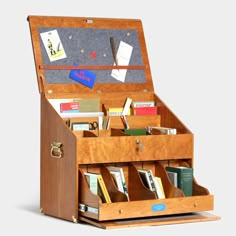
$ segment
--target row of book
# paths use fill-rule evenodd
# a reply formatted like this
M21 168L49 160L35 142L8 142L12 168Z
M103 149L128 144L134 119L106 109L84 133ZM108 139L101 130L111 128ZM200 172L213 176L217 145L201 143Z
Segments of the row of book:
M187 167L182 166L174 167L167 166L166 169L169 179L175 187L180 188L183 192L185 196L192 196L193 182L193 168ZM148 169L144 169L138 168L138 172L141 179L145 187L152 191L155 195L157 199L162 199L166 198L165 191L163 187L162 180L161 178L153 175L152 170ZM106 187L105 183L101 174L90 172L84 172L87 181L90 189L94 194L99 195L104 203L110 203L112 202L108 191ZM116 186L118 190L126 195L129 201L129 195L123 170L121 167L109 166L107 168L112 176Z
M74 113L95 112L100 112L100 98L77 98L73 99L67 98L69 99L51 99L49 100L57 112L63 116L67 113L72 114L70 113ZM157 113L157 106L156 106L154 101L132 101L132 99L131 98L127 98L124 106L120 107L114 107L108 108L108 115L111 116L132 115L156 115Z
M132 99L131 98L127 98L124 106L122 107L112 107L108 108L108 112L107 110L109 116L113 116L130 115L156 115L157 113L157 106L156 106L154 101L132 101Z

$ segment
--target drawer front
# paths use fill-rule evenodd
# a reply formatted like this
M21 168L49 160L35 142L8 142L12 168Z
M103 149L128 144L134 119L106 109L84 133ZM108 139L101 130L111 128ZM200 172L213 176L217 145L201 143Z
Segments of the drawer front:
M213 210L214 199L213 195L208 195L206 196L198 196L188 197L172 198L160 200L153 200L137 201L123 202L107 204L100 204L97 212L93 214L90 212L82 212L81 215L91 217L100 221L109 220L121 219L145 217L167 215L168 215L199 212Z
M104 137L93 137L81 138L77 139L77 153L78 163L84 164L89 163L123 162L131 161L148 160L156 160L158 156L158 160L185 158L193 158L193 134L181 134L179 135L157 135L135 136Z

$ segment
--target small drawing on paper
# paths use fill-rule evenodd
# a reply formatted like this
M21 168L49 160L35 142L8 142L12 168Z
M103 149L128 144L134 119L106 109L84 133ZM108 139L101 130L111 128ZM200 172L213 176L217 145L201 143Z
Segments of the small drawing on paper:
M40 33L40 35L41 37L47 53L50 61L55 61L61 59L66 58L66 54L63 47L62 43L58 34L57 30L47 31L49 32Z

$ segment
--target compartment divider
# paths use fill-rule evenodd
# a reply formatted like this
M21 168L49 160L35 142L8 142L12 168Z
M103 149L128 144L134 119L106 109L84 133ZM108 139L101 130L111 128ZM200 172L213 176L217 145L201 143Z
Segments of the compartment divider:
M102 202L101 198L97 195L91 192L91 191L88 184L83 172L80 168L79 170L79 185L80 189L79 194L79 202L90 206L95 208L99 208L99 204L103 203Z
M139 174L138 171L135 166L131 163L129 164L128 173L129 176L128 181L128 190L130 201L145 200L157 199L156 198L156 196L154 192L145 187Z
M155 175L161 178L163 186L165 192L166 198L173 198L180 197L184 197L184 194L182 190L178 188L177 188L173 185L169 179L168 175L163 165L158 162L156 162L155 165Z
M191 195L195 196L206 195L210 195L209 190L206 188L198 184L195 177L193 177L193 194ZM183 161L184 162L181 162L182 167L183 166L190 167L190 166L187 162Z
M101 174L103 178L109 194L112 202L124 202L128 201L127 195L121 192L120 192L116 186L112 176L109 171L105 166L102 166L101 169Z

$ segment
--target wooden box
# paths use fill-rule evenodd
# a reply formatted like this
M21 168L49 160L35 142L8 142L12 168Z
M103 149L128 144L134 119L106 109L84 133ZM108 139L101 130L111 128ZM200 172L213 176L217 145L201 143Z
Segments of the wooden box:
M194 137L192 132L183 124L154 91L141 19L117 19L74 17L28 16L32 40L37 78L41 101L41 120L40 209L43 214L75 222L84 222L103 228L125 227L145 225L157 225L216 220L220 218L207 212L214 210L214 196L193 177L193 187L192 196L185 196L182 190L174 186L167 175L165 166L185 166L194 168ZM134 102L145 101L154 101L157 111L153 114L145 113L141 115L135 114L131 106L127 106L133 111L126 117L129 127L125 127L119 115L110 117L109 109L114 108L123 108L128 97ZM161 177L165 195L165 199L159 199L143 183L138 173L138 168L150 169L155 176ZM85 172L96 172L102 175L112 203L104 203L99 195L92 193L85 177ZM64 101L86 101L90 99L96 100L98 104L98 109L87 112L82 111L63 113L59 108ZM129 199L118 189L108 170L108 166L122 167L124 174L129 195ZM92 122L97 121L100 129L92 130L72 130L71 123ZM156 127L174 128L177 134L165 134L154 132ZM148 132L145 134L130 135L123 132L127 129L144 129ZM85 80L78 82L69 77L72 72L82 73L80 79ZM110 118L110 123L104 126L104 121ZM118 77L111 76L112 72L118 73ZM123 52L121 42L125 42Z

